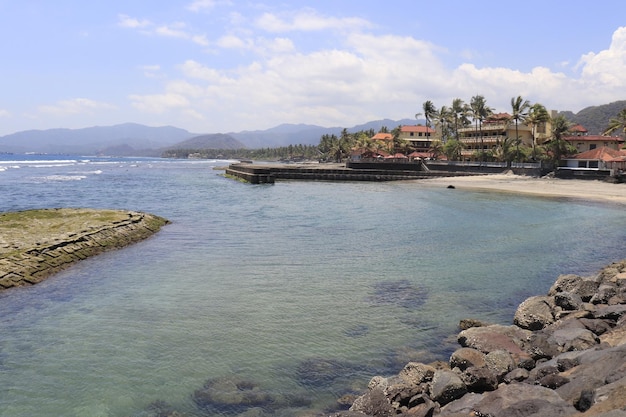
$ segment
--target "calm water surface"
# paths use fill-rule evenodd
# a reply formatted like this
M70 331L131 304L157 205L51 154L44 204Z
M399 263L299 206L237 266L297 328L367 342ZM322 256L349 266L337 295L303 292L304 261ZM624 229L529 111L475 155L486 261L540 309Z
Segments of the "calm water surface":
M373 375L396 373L408 360L427 361L446 358L457 346L454 339L459 319L471 317L509 325L516 306L527 296L545 293L559 273L589 274L624 255L626 212L614 206L425 187L418 182L368 183L288 182L257 186L226 179L214 167L228 164L224 161L193 161L0 155L0 211L47 207L86 207L132 209L162 215L173 222L156 235L136 245L89 259L35 286L0 293L0 416L154 416L156 403L190 416L233 415L246 411L246 407L198 407L193 394L209 381L228 379L256 384L255 392L265 392L273 404L256 404L268 415L293 415L305 409L328 410L335 406L337 397L363 389Z

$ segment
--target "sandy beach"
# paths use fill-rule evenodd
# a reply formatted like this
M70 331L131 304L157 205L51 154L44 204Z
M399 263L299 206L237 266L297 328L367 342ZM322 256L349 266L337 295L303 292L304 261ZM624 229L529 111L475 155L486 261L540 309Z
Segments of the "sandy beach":
M626 184L615 184L594 180L569 180L550 178L539 178L523 176L512 174L494 174L490 175L437 178L419 181L424 184L437 187L453 185L456 189L492 191L532 195L545 197L578 199L626 205Z

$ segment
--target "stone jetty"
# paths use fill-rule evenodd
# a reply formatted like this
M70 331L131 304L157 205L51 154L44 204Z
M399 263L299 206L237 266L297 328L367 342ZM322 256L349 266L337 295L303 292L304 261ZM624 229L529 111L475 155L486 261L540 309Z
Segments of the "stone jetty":
M142 240L159 231L162 226L168 223L166 219L153 215L140 212L117 210L75 209L54 209L32 210L0 214L0 291L14 287L36 284L53 274L83 259L106 251L120 248Z
M425 170L421 163L386 163L361 164L353 163L344 165L340 164L261 164L239 163L230 164L226 169L226 175L235 178L254 184L273 184L277 180L357 181L367 181L376 182L423 179L435 177L477 175L476 173L464 172L455 172L431 171Z
M367 392L353 400L350 410L331 414L335 417L392 416L492 417L569 416L626 417L626 260L609 265L594 276L561 275L546 295L530 297L519 306L510 325L494 325L463 319L457 339L460 346L451 356L448 362L424 363L410 362L396 375L388 377L378 376L371 379Z

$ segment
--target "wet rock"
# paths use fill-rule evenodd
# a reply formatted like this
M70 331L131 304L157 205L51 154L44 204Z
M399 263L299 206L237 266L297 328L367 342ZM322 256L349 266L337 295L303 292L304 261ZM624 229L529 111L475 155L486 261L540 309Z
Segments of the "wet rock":
M399 377L408 382L417 385L426 382L432 381L434 375L436 370L434 367L420 363L410 362L399 372Z
M298 381L301 385L309 387L317 387L326 386L330 384L338 378L354 373L356 369L353 365L336 360L320 358L313 358L302 361L298 366L296 370Z
M593 304L607 304L609 299L618 294L617 290L616 285L612 284L601 284L596 292L593 296L590 301Z
M495 373L493 373L488 367L470 367L461 374L461 378L467 388L467 391L481 393L487 391L492 391L496 389L498 385L498 379Z
M450 369L458 368L463 371L470 367L482 367L486 366L485 354L478 350L471 348L460 348L453 353L450 358Z
M390 305L397 305L409 309L415 309L420 307L426 300L429 292L425 289L415 287L409 280L397 280L399 281L381 282L374 285L374 294L367 299L375 304Z
M525 369L521 368L516 368L507 374L503 377L503 381L508 384L509 384L516 381L519 382L523 381L529 378L529 371Z
M599 338L592 332L586 329L564 329L554 332L549 340L560 347L562 351L579 351L589 349L593 347L599 343Z
M461 330L465 330L472 327L481 327L489 325L489 324L479 320L468 318L460 320L459 325L459 329Z
M467 391L467 387L460 377L456 373L449 370L439 370L435 372L431 386L431 398L439 403L440 405L444 405L463 396Z
M577 310L581 308L583 301L581 297L577 294L570 292L560 292L556 294L555 293L554 298L555 304L559 307L563 308L565 310Z
M564 401L554 390L536 385L513 383L501 387L497 390L485 394L480 402L475 405L475 409L480 415L525 417L528 416L569 416L577 413L577 410L570 404Z
M560 292L567 292L579 295L584 302L588 302L595 293L599 284L592 279L569 274L571 275L563 275L559 276L551 288L548 293L549 296L553 296Z
M356 325L354 326L349 328L344 331L344 335L351 338L360 337L365 335L369 333L369 326L365 325Z
M276 398L260 388L257 384L252 381L237 377L224 377L222 378L212 379L206 382L202 389L196 390L193 395L193 400L199 408L208 411L226 413L241 413L251 408L260 407L260 408L267 407L276 402Z
M458 341L461 346L474 348L484 353L487 353L498 350L504 350L510 353L515 361L517 366L530 366L534 362L529 354L522 349L525 344L525 340L529 339L532 333L529 331L516 326L490 325L485 327L476 327L465 330L459 333L458 337Z
M566 384L571 381L567 378L558 374L550 374L542 378L538 381L539 385L552 389L555 389Z
M622 345L615 347L606 349L564 353L557 360L562 357L567 358L574 359L580 363L562 374L571 381L556 390L563 398L573 404L577 401L582 391L587 390L594 391L612 381L616 381L626 378L626 345Z
M502 382L504 376L510 372L515 369L515 362L513 358L510 353L504 350L496 350L488 353L485 357L486 365L489 370L494 374L499 382Z
M386 417L394 415L395 413L393 408L385 393L381 387L375 387L362 396L357 398L349 410L350 411L360 412L369 416Z
M552 305L553 298L544 296L535 296L527 299L520 304L514 315L514 324L524 329L533 330L539 330L552 323L555 321Z
M611 330L612 326L610 320L598 319L594 319L582 318L578 321L586 328L591 331L595 334L599 336Z

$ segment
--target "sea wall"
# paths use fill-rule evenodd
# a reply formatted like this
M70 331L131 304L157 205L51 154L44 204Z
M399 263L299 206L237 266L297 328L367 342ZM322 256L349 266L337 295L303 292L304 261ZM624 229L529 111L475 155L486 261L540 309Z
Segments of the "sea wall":
M483 417L524 416L626 416L626 260L609 265L594 276L561 275L546 295L531 297L520 304L510 325L494 325L463 319L457 339L460 346L451 356L448 362L424 363L410 362L396 375L390 377L376 376L370 381L367 392L355 399L349 411L334 413L333 417L378 416L478 416Z
M100 215L100 211L80 211L80 223L73 218L74 223L71 231L65 231L55 239L50 239L50 234L54 234L58 226L54 225L46 226L46 222L40 219L68 216L69 209L33 211L44 213L43 218L33 214L31 222L37 224L39 239L24 247L0 253L0 291L14 287L36 284L53 274L66 268L83 259L111 250L120 248L142 240L159 231L161 227L169 222L165 219L151 214L129 211L117 212L110 222L91 221L92 217ZM105 211L109 217L111 211ZM20 228L19 222L15 227ZM69 213L74 214L75 210Z

